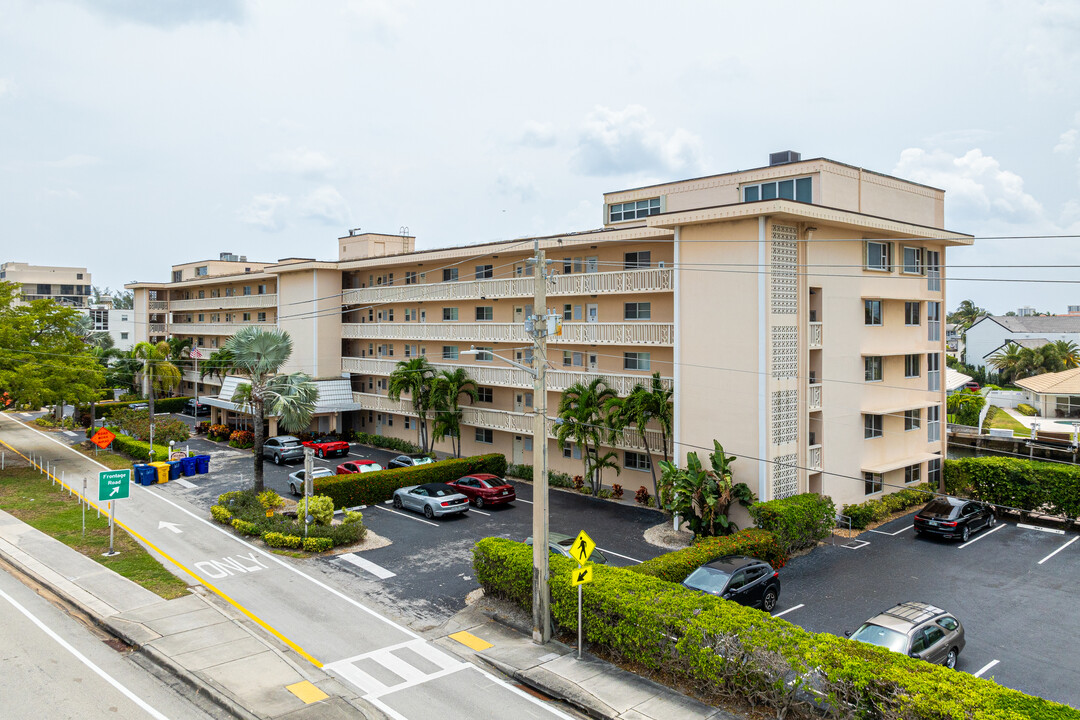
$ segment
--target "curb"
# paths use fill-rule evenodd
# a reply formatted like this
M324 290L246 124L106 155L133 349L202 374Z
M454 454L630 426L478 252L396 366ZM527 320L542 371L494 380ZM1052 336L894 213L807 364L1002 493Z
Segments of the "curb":
M526 672L481 654L475 655L483 662L499 672L520 682L550 697L566 702L598 720L618 720L618 714L614 713L592 696L582 692L574 692L578 687L568 683L549 683L540 678L531 676Z

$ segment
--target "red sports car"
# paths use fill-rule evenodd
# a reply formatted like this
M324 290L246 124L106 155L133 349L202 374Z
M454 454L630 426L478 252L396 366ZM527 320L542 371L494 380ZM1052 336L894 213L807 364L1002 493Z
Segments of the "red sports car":
M516 494L513 486L503 479L491 474L475 474L460 478L447 484L467 496L476 507L480 508L486 505L507 504L516 500Z
M337 466L337 474L351 474L372 472L379 471L384 469L381 465L371 460L359 460L343 463Z
M346 456L349 451L349 444L337 436L329 435L315 440L303 442L303 446L314 448L315 453L318 457L322 458L336 454L340 456Z

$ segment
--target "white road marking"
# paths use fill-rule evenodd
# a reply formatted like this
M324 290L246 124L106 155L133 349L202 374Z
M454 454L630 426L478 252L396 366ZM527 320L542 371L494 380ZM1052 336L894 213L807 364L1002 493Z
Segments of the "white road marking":
M1004 522L996 527L992 528L989 530L963 544L959 545L957 549L961 549L968 546L1007 526Z
M642 561L628 556L622 555L613 551L598 547L602 552L608 554L628 560L640 564L642 563Z
M1064 535L1065 531L1060 529L1048 528L1022 523L1017 523L1016 527L1026 529L1035 530L1052 534Z
M975 677L981 677L983 673L992 668L1000 662L995 659L990 662L984 666L979 670L972 675Z
M180 478L172 482L175 482L186 488L194 488L197 486L184 478Z
M780 612L773 615L774 618L780 617L788 613L801 608L804 607L804 604L799 604Z
M430 525L437 527L440 526L436 523L416 517L384 507L378 506L380 510L381 509L387 512Z
M358 567L374 575L380 579L388 579L397 575L396 574L372 562L360 557L353 553L348 553L337 556L337 559L345 561Z
M1073 543L1080 539L1080 536L1073 538L1051 553L1038 562L1039 566L1044 563L1066 548Z
M913 525L908 525L900 530L890 533L885 532L874 529L871 529L870 532L890 536L895 536L902 532L907 530L912 529Z
M46 634L85 665L154 718L161 720L168 720L167 716L159 712L114 679L67 642L20 604L0 589L0 597L2 597Z
M177 524L169 522L163 521L159 521L158 529L167 529L176 534L180 534L183 532Z
M63 431L65 435L72 437L77 437L78 433L71 431Z
M855 550L860 549L869 545L869 541L851 540L851 541L840 546L844 548Z
M483 512L474 508L472 508L468 511L469 515L474 513L486 516L490 516L491 514L492 513Z
M531 505L534 502L526 500L525 500L519 497L519 498L516 499L516 501L521 502L523 502Z

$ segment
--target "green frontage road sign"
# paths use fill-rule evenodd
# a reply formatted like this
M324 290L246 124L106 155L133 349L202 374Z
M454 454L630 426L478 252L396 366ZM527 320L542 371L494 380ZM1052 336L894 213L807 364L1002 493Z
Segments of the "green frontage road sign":
M99 501L108 501L118 499L129 498L130 479L131 470L99 471Z

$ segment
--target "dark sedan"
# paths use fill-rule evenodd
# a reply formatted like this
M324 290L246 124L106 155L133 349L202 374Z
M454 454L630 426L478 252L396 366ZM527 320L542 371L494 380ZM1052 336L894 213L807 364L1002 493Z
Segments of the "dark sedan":
M974 531L995 526L997 521L993 506L983 502L950 497L940 497L933 500L915 515L913 522L916 535L932 534L951 539L957 538L966 543Z
M480 508L489 505L508 504L516 500L516 493L512 485L505 480L493 474L474 474L446 483L468 497L475 507Z
M688 588L704 592L748 606L761 608L767 612L771 612L775 606L780 593L780 581L777 573L768 562L745 556L728 555L699 567L681 583Z

